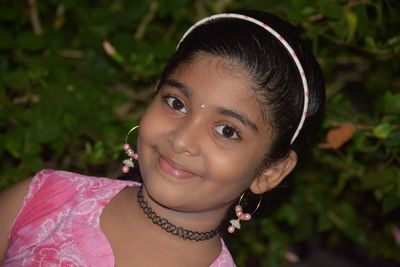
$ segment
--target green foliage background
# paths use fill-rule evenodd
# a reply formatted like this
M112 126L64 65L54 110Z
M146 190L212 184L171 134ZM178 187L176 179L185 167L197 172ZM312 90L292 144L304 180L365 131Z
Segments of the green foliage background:
M246 224L230 243L239 265L255 261L260 266L283 266L293 258L294 247L318 236L323 247L345 249L356 244L367 257L387 258L400 263L400 235L396 244L396 227L400 227L400 42L400 6L398 0L315 0L260 0L250 1L228 0L160 0L156 1L106 0L89 1L35 0L22 1L0 0L0 190L44 168L65 169L95 175L114 177L120 176L121 144L128 129L137 122L152 94L152 88L162 68L183 32L196 20L210 14L235 9L259 9L279 15L297 25L317 56L326 77L327 107L318 142L324 144L327 132L346 123L356 129L347 142L330 149L316 145L312 152L312 158L291 177L288 188L280 188L270 193L278 195L288 190L291 194L279 203L266 203L273 207L259 218ZM105 40L115 48L115 53L107 54L103 48Z

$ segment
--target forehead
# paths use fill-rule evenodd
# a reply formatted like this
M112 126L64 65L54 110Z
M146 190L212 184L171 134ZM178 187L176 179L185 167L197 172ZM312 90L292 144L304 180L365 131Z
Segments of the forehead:
M182 83L189 88L189 92L194 99L201 101L207 101L204 104L227 107L233 107L241 111L254 113L252 117L255 121L262 113L260 102L257 101L257 97L248 74L236 63L223 58L204 54L201 54L194 57L190 62L182 64L173 72L170 78Z

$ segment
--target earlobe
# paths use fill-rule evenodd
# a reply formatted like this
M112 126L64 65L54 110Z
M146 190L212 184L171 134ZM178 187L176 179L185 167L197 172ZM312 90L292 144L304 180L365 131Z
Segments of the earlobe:
M297 163L297 154L292 149L287 157L272 164L266 168L264 170L261 174L256 177L252 183L249 188L254 194L261 194L274 188L293 170Z

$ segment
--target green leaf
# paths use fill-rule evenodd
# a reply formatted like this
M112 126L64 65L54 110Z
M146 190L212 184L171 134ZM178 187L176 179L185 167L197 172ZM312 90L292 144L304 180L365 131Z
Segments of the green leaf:
M338 2L339 1L329 0L321 0L319 2L321 9L322 13L327 17L329 18L336 19L340 18L342 15L342 11Z
M382 204L382 209L385 214L386 214L394 210L400 206L400 197L395 196L394 194L389 194L391 195L386 196L383 201Z
M22 48L33 52L38 51L44 49L45 45L45 42L42 36L38 36L33 34L32 32L23 32L18 35L17 40L17 45Z
M298 220L298 213L296 209L294 209L292 205L283 205L279 211L278 216L282 221L284 221L290 224L290 225L294 225Z
M384 139L383 143L385 146L385 147L394 149L398 150L400 147L400 129L396 129L391 132L388 137Z
M389 168L385 167L387 168L383 168L376 170L372 170L366 171L366 175L360 178L362 185L361 183L361 188L363 189L367 189L382 188L389 184L390 183L392 183L397 180L396 177L398 177L398 171L395 171L397 170L393 168Z
M0 105L4 105L7 101L7 97L6 94L5 89L4 87L0 85ZM0 126L2 123L3 122L0 122Z
M24 148L24 153L26 154L40 156L40 154L42 150L42 146L35 142L26 142Z
M23 132L22 128L16 128L4 135L3 137L3 141L5 145L5 149L14 157L16 158L20 158L21 156L22 147L23 141Z
M353 144L354 144L353 148L357 151L363 152L366 153L371 153L378 150L380 146L379 142L376 142L376 139L372 140L372 136L371 132L367 131L358 131L353 138Z
M388 137L392 130L391 125L387 123L383 123L377 126L373 129L373 136L378 137L376 138L384 139Z
M20 7L13 5L10 3L4 4L6 3L2 3L0 10L0 19L3 21L11 22L17 19L18 17L23 15L23 11Z
M30 172L25 169L19 168L8 164L4 164L2 167L2 176L0 180L0 192L5 187L29 177L30 176Z
M386 92L383 97L383 98L381 102L381 106L383 110L383 111L391 113L400 113L400 93L395 94L391 92Z
M376 43L373 37L371 36L367 36L363 39L365 39L365 44L366 42L367 47L374 49L376 48Z
M318 231L322 231L320 232L331 230L333 227L334 226L332 222L328 217L326 214L320 214L322 215L318 216Z
M56 115L53 117L51 117L51 114L41 114L40 116L40 109L33 114L34 117L32 123L32 130L36 141L44 144L45 143L55 142L60 135L61 133L61 124L57 120ZM37 116L34 115L37 114Z
M41 155L35 154L24 154L22 158L22 159L26 165L30 172L36 172L42 169L43 169L44 165L43 161L40 156Z
M346 41L348 42L352 42L354 38L355 33L357 29L357 17L355 13L350 11L348 11L344 14L346 14L346 18L348 23L347 37Z
M14 46L14 42L12 34L8 31L2 28L0 28L0 50L4 50L12 48Z
M0 82L2 82L5 86L9 88L20 89L27 89L29 86L29 79L28 74L24 69L20 68L19 68L17 70L9 72L5 72L2 74L0 74L1 79Z
M343 220L345 217L345 228L347 225L347 227L352 224L357 220L357 214L355 209L353 206L346 202L340 202L342 203L338 203L336 208L338 213L339 218Z

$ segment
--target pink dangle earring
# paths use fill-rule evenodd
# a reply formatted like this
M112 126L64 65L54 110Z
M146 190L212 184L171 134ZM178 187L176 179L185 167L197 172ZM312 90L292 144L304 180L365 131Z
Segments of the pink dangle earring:
M240 221L249 221L252 217L252 216L258 209L261 203L262 198L262 194L260 194L260 197L258 203L256 207L252 213L244 213L241 204L243 198L245 194L244 192L240 197L239 202L235 207L235 213L237 217L237 219L234 219L230 220L231 226L228 227L228 232L230 233L234 233L235 231L235 229L239 229L241 228Z
M127 159L123 160L124 166L122 167L122 171L123 173L127 173L129 172L129 168L133 168L134 166L134 164L133 159L138 160L138 153L135 153L135 152L131 147L128 142L128 138L131 133L136 129L139 128L139 125L137 125L130 129L130 130L126 136L125 139L125 144L123 145L123 149L125 152L129 157L129 159Z

